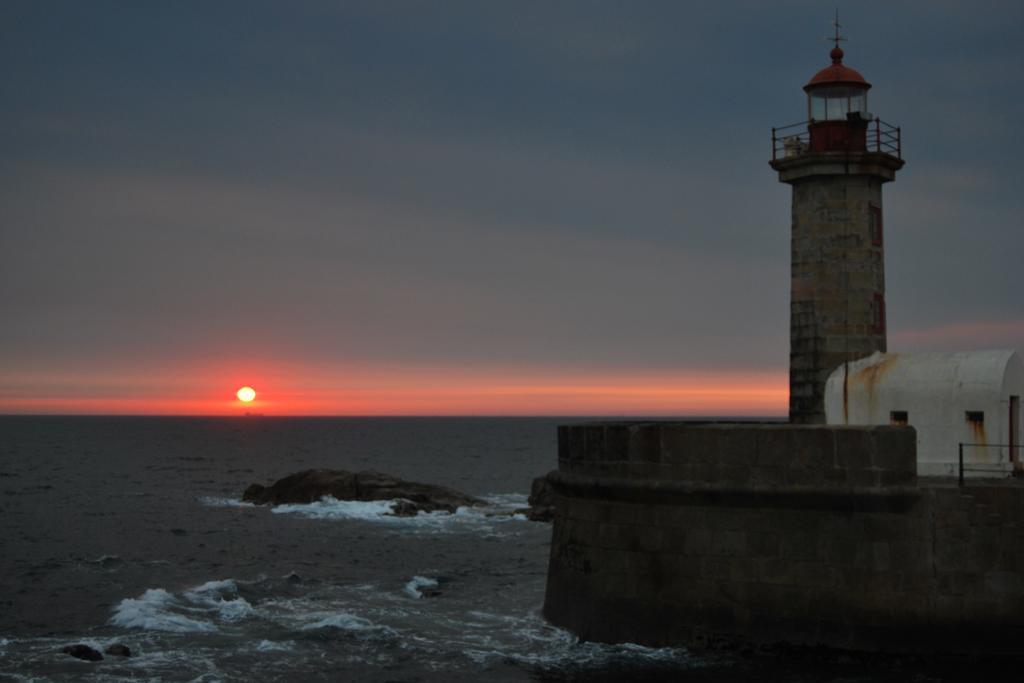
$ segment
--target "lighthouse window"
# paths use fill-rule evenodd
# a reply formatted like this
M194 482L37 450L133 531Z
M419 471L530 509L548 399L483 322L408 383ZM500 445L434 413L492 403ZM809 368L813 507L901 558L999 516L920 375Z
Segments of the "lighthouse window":
M826 117L826 104L827 100L822 96L816 95L812 95L811 100L811 119L816 120L824 120Z
M859 112L866 111L866 93L862 90L857 88L837 87L829 87L815 90L810 96L810 117L814 120L846 120L848 111Z
M869 208L870 220L871 238L873 246L881 246L883 241L883 228L881 207L870 205Z
M908 413L907 411L897 411L895 410L890 412L890 424L896 426L906 426L909 424Z
M837 97L830 97L827 102L827 114L826 118L830 120L838 120L845 119L848 108L848 100L845 94Z
M886 323L885 320L885 305L884 296L880 293L875 293L872 299L872 331L876 334L884 334Z
M849 111L858 112L867 112L867 92L851 89L850 103L850 107Z
M971 423L982 424L984 423L984 411L966 411L966 420Z

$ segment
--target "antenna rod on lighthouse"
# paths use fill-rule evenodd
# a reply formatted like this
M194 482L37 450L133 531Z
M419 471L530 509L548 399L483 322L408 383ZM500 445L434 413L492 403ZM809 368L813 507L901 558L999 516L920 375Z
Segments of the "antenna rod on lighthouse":
M841 36L840 31L842 26L839 21L838 14L838 8L836 8L833 24L834 28L834 32L833 36L824 38L824 40L832 41L834 43L834 47L838 48L841 41L847 41L847 38Z

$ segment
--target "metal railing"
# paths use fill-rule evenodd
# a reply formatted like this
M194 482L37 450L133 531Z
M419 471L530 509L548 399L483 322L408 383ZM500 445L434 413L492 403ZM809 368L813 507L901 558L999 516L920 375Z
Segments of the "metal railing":
M965 471L986 472L1007 477L1011 476L1018 477L1024 476L1024 471L1020 467L1020 450L1023 445L1013 444L961 443L958 447L958 482L960 487L965 486ZM1008 462L978 463L964 463L964 448L1000 448L1015 449L1016 453L1010 452Z
M785 126L772 128L772 161L803 155L810 152L810 132L807 126L814 121L803 121ZM901 137L901 128L885 122L876 117L868 122L865 140L867 152L884 153L902 160Z

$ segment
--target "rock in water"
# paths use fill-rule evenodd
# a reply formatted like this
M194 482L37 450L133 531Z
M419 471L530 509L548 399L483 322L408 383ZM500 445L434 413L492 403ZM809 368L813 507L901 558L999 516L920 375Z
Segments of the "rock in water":
M95 649L84 644L75 644L63 648L62 652L71 656L88 661L99 661L103 660L103 655Z
M393 515L409 516L422 512L443 511L453 513L458 507L481 506L486 505L484 501L445 487L406 481L375 471L350 472L342 470L306 470L285 477L269 486L254 484L248 487L243 494L243 501L259 504L308 504L327 496L342 500L369 501L400 499L393 509Z
M109 655L124 657L131 657L131 652L129 647L120 643L112 644L105 648L104 652Z
M552 522L555 512L555 496L546 476L534 478L532 483L530 495L528 501L530 507L516 510L515 514L524 514L529 520L539 522Z
M398 517L411 517L415 516L419 513L420 509L416 504L410 501L399 499L392 504L391 515Z
M553 490L548 480L546 475L534 479L531 486L531 492L528 499L529 505L533 507L553 507L555 502L555 498Z

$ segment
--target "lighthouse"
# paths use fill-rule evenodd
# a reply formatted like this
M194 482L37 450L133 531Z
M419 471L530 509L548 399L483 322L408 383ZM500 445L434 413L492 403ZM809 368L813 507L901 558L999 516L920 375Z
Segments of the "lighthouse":
M893 180L902 165L900 130L869 113L868 92L871 86L859 72L845 64L837 22L830 64L813 75L803 89L806 93L807 121L772 129L772 166L781 181L792 186L790 342L790 422L816 425L825 422L824 396L827 379L834 370L877 351L886 352L884 253L882 185Z

